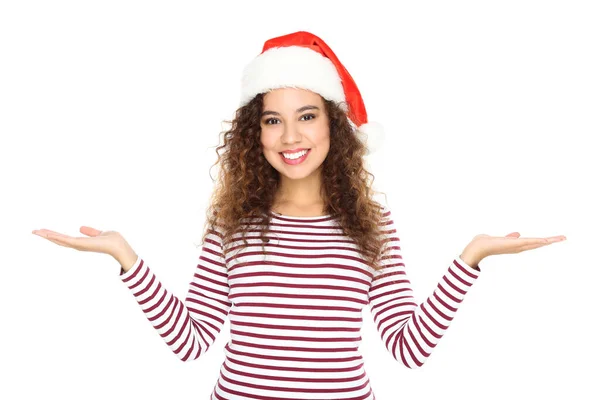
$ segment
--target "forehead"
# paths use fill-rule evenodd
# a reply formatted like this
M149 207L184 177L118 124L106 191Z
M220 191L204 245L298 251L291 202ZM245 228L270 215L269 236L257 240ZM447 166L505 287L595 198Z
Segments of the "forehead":
M264 95L263 100L263 107L266 109L273 109L278 108L283 109L287 108L294 109L308 104L322 106L323 103L320 95L310 90L299 88L288 87L284 88L279 88L271 90Z

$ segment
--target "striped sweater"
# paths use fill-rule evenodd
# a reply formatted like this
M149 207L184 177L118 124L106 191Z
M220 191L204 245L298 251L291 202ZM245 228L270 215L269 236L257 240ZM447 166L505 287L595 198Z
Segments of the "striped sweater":
M271 212L272 221L265 247L267 254L263 256L258 229L251 231L246 247L238 234L228 245L238 247L224 258L222 231L210 231L204 243L184 302L163 286L140 256L129 271L121 270L120 278L135 298L149 321L175 355L182 361L195 360L208 350L229 317L230 323L230 339L224 348L225 358L221 365L219 377L210 396L211 400L343 399L348 400L376 400L360 351L363 306L368 304L378 333L391 356L407 368L421 367L447 329L465 295L480 274L479 266L471 267L458 256L453 259L431 295L422 303L417 303L403 262L399 240L389 207L381 206L384 217L381 227L386 243L382 269L377 271L366 265L354 242L346 236L331 215L315 217L293 217Z

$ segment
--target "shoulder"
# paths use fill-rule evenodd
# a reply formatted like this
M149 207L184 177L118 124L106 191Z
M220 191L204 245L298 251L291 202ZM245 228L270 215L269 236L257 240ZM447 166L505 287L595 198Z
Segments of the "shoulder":
M378 203L378 204L380 208L380 224L385 224L391 222L393 222L391 209L387 204L383 204L379 202Z

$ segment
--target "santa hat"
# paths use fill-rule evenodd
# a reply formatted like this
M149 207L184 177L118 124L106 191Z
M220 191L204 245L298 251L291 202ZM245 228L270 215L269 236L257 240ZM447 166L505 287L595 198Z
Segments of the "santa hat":
M304 31L300 31L267 40L260 55L256 57L244 68L241 87L241 99L240 106L245 105L258 94L267 92L272 89L287 87L294 87L307 89L319 94L326 99L341 103L349 119L357 128L359 139L367 146L367 155L375 152L383 142L385 135L381 124L367 120L367 114L363 100L357 86L349 73L326 43L314 34Z

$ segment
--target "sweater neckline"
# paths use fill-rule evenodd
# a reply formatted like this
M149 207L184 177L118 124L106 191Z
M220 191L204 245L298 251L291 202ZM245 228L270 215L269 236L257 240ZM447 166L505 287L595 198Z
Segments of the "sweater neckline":
M294 219L311 220L315 220L319 219L328 218L332 216L331 214L322 215L318 216L293 216L281 214L271 210L270 213L275 216L285 218Z

